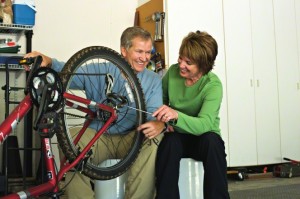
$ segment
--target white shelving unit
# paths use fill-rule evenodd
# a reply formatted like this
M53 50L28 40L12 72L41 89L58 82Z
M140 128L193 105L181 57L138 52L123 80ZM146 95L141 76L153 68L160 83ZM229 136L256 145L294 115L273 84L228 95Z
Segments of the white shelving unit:
M14 24L6 24L0 23L0 38L2 38L2 36L13 36L18 40L22 37L26 31L31 31L33 30L33 26L28 25ZM25 54L23 53L0 53L0 57L7 57L18 56L22 56ZM23 67L17 64L8 64L9 69L23 69ZM0 62L0 69L5 69L5 63L1 63L1 60ZM24 52L25 52L24 48L23 51Z
M33 28L33 26L29 25L13 24L6 24L0 23L0 33L5 33L9 34L13 33L15 34L19 34L25 31L32 30Z
M18 59L24 56L24 53L31 51L31 44L33 32L33 26L14 24L6 24L0 23L0 38L2 39L11 38L21 46L20 52L16 53L0 53L0 86L3 88L0 93L1 101L6 103L0 103L0 110L4 110L0 116L1 123L14 107L24 96L24 92L19 88L24 87L26 80L26 74L22 67L18 63ZM24 120L24 122L20 123L16 129L12 132L11 136L17 137L18 144L18 149L10 149L11 147L6 144L3 145L1 152L1 169L5 177L4 188L4 194L8 191L9 178L14 176L8 172L15 170L19 172L18 167L12 168L8 168L9 160L4 156L8 157L8 152L13 153L20 154L23 180L23 186L26 187L26 177L32 176L32 150L27 150L32 148L32 125L30 121L32 121L32 114L30 113ZM7 63L8 68L5 67Z

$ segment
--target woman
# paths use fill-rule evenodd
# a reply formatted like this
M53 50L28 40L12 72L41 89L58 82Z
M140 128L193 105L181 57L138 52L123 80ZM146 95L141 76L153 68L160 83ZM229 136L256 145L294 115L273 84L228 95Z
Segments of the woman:
M153 114L157 119L170 125L158 149L156 165L157 189L157 199L176 199L180 197L178 187L180 158L192 158L198 161L202 161L204 168L204 199L214 199L229 198L227 178L227 168L225 148L224 143L221 137L219 125L220 123L219 112L222 99L222 84L217 76L211 72L216 57L218 53L218 45L214 38L206 32L190 32L183 40L179 52L178 63L171 66L163 78L163 95L164 105L157 110Z

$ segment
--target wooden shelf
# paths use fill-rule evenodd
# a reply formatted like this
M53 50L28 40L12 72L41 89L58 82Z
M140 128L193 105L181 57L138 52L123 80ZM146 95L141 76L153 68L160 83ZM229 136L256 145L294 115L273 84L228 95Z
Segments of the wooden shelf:
M154 39L155 31L155 23L152 19L152 15L156 12L164 12L163 7L163 1L161 0L152 0L142 5L136 9L137 14L136 25L137 25L149 31L153 37ZM162 40L158 41L155 41L154 43L156 50L156 52L159 52L164 60L165 58L164 41Z

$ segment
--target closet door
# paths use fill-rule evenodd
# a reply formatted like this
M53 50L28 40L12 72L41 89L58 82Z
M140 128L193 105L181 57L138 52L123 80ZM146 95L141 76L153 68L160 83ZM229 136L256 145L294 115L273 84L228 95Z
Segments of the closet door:
M255 118L255 110L254 89L253 68L251 30L250 5L249 1L232 0L223 1L224 13L224 27L225 41L226 63L227 98L228 108L229 155L229 165L234 166L253 165L257 164L257 142Z
M164 0L164 7L166 15L165 24L165 28L166 32L165 37L166 61L167 67L177 62L179 49L182 40L189 32L198 30L207 32L215 38L218 44L219 53L218 54L213 71L218 75L222 82L224 95L220 113L221 125L221 131L222 137L225 142L226 153L228 154L227 159L230 155L228 152L228 142L227 119L227 106L225 64L224 39L223 26L222 1L216 0L212 0L208 1L204 0L189 0L188 3L182 1Z
M232 0L224 2L224 19L225 39L227 79L228 113L230 164L232 166L242 166L271 164L281 162L280 136L279 119L277 79L276 56L274 30L273 9L272 0L254 0L244 1Z
M276 50L274 31L273 8L272 0L250 0L250 6L251 14L252 50L253 66L254 70L253 85L255 89L255 116L257 144L257 165L278 163L281 162L279 117L277 79Z
M300 160L300 152L299 148L300 144L300 100L299 79L300 41L300 29L299 25L300 21L300 4L299 0L273 0L274 6L275 37L276 39L277 62L278 70L278 79L280 118L281 140L282 156L294 159Z

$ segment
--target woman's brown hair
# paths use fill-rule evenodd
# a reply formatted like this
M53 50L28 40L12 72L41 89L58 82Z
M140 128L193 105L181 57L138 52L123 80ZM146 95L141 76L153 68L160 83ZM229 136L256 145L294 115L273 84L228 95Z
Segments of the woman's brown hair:
M218 53L218 46L216 40L210 35L206 32L203 32L198 31L194 32L190 32L183 40L180 48L179 53L180 56L189 58L192 62L198 66L200 70L203 74L204 75L206 74L213 69L214 64L216 57Z

